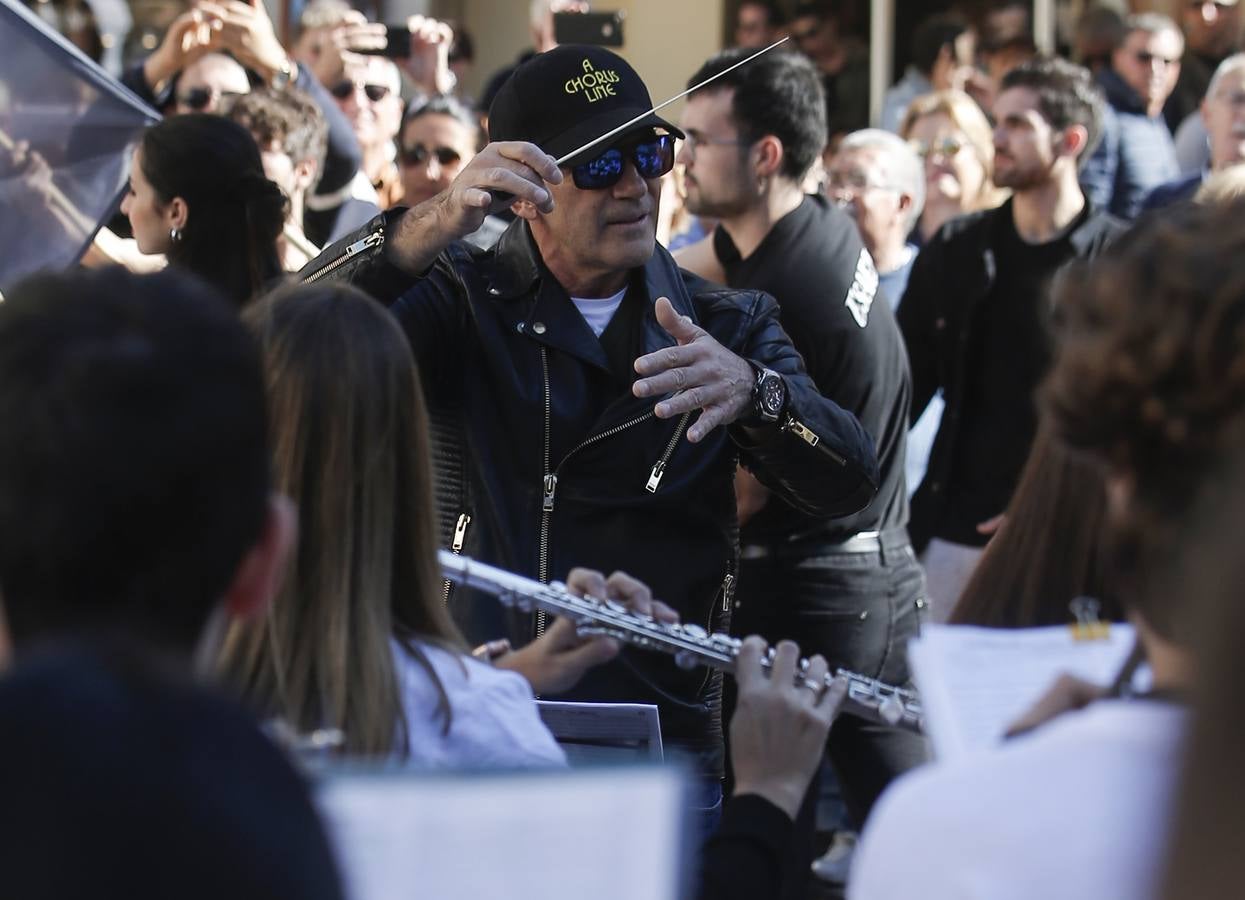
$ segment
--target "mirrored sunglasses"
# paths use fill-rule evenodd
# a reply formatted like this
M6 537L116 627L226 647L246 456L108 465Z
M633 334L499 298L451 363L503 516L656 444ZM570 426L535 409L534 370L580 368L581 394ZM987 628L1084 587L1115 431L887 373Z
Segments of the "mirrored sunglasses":
M659 178L672 170L675 159L675 138L671 135L660 135L625 148L612 147L594 159L571 168L572 177L576 187L586 190L608 189L618 183L624 173L626 161L630 159L640 176L646 179Z

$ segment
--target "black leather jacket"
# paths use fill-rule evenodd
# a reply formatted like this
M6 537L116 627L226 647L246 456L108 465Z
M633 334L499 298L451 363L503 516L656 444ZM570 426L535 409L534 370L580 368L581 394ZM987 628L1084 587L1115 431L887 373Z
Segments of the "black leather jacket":
M909 534L919 552L928 545L935 525L949 502L945 488L950 478L968 386L967 351L977 307L993 288L997 275L994 237L1005 218L1012 216L1012 200L997 208L962 216L948 222L921 251L915 263L897 315L909 354L913 383L913 398L909 414L914 424L941 387L947 405L931 451L926 475L912 499ZM1112 216L1091 209L1084 220L1069 236L1077 258L1093 259L1127 226Z
M373 249L334 271L391 305L415 352L431 408L457 411L463 437L466 527L460 552L530 576L561 581L573 565L628 572L652 585L655 596L676 608L684 621L715 631L727 628L738 549L733 480L737 456L767 484L801 508L822 516L855 513L873 498L878 477L872 441L853 416L819 395L778 320L776 302L766 294L725 289L680 270L662 247L631 276L630 288L644 293L637 356L674 344L652 315L653 302L661 295L734 352L786 376L790 429L775 427L763 443L751 443L739 428L719 428L696 445L686 440L687 419L659 420L652 415L653 399L637 399L615 382L600 342L543 265L524 222L518 220L489 252L458 242L444 251L425 275L413 282ZM697 753L709 773L721 773L720 678L704 669L680 670L664 655L628 650L616 661L591 671L567 698L658 703L667 742ZM456 619L470 640L494 639L504 630L517 646L532 637L532 617L504 614L496 600L456 592L451 602ZM309 268L321 269L360 234L329 250ZM383 235L380 221L370 233Z

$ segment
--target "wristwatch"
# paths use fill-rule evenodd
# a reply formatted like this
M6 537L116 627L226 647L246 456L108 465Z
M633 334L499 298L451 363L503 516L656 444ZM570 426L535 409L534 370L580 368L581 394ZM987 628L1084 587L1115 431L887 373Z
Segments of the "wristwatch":
M785 409L787 401L787 386L781 374L751 362L756 374L752 395L751 410L742 424L756 426L776 423Z
M287 58L273 75L270 81L269 87L273 90L280 91L284 89L294 81L297 75L297 71L293 63Z

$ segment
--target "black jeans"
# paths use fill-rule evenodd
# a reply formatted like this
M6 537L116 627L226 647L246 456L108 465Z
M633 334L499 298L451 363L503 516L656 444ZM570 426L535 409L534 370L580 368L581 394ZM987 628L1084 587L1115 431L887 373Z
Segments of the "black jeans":
M751 559L747 547L742 561L731 630L736 635L760 634L772 643L783 638L797 641L803 655L823 654L832 669L843 668L897 686L911 686L906 643L918 634L924 603L924 575L912 548L904 536L884 541L880 551L847 553L826 544L780 545L763 548L763 556ZM831 729L827 750L841 786L849 814L859 829L883 789L899 774L929 759L928 744L920 735L842 714ZM799 878L811 860L816 777L798 821L793 846L792 875ZM733 713L735 698L733 682L728 678L723 716Z

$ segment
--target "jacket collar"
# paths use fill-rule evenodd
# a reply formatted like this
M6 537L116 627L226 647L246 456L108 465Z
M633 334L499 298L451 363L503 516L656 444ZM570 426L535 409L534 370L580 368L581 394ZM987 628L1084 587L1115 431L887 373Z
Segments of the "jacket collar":
M1097 79L1109 104L1117 110L1126 113L1146 116L1145 106L1140 96L1111 67L1104 67L1098 74Z
M609 366L600 342L574 307L566 291L545 268L526 222L519 218L504 232L495 248L492 267L488 274L489 293L504 301L534 296L535 300L522 323L524 333L534 340L566 352L608 371ZM628 284L628 291L641 290L644 301L641 355L671 346L676 342L656 321L653 306L658 297L667 297L679 314L697 319L690 295L677 264L665 248L658 245L644 265L632 271Z
M1085 206L1083 211L1079 214L1073 227L1066 235L1079 257L1086 257L1094 241L1103 229L1103 217L1094 207L1090 197L1084 196ZM1013 210L1013 198L1009 198L994 211L994 228L1014 227Z

